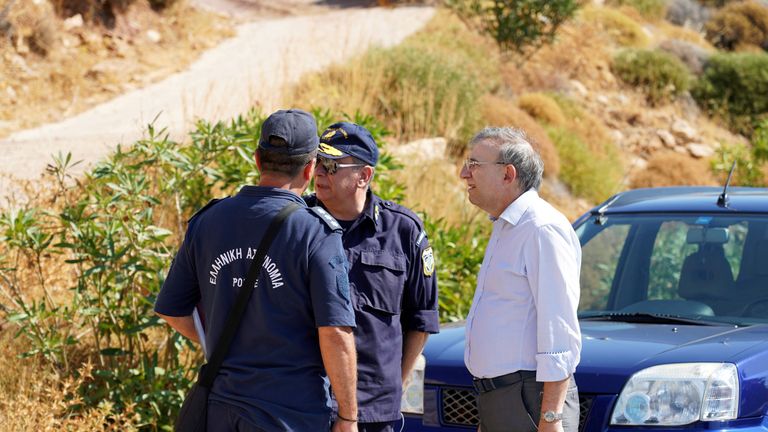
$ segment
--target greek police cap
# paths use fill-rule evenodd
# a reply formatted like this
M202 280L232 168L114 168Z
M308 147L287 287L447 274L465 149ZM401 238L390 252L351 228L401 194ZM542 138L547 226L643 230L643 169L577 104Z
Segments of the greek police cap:
M290 109L288 110L279 110L269 116L262 124L261 135L259 142L260 148L270 151L291 155L307 154L317 149L319 142L317 131L316 121L312 115L304 111L296 109ZM288 144L283 146L270 144L270 137L273 136L281 138Z
M328 127L321 135L320 142L319 155L332 159L338 159L348 156L354 157L372 166L377 164L379 156L379 151L375 141L369 131L360 125L348 122L338 122Z

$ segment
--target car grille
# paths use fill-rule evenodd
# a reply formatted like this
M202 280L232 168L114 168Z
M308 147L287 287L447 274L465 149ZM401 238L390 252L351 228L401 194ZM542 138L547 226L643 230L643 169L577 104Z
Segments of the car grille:
M466 426L477 426L479 423L479 415L477 405L477 394L474 389L441 387L442 409L442 422L447 425ZM593 395L580 395L580 421L579 430L583 431L586 418L590 411L593 399Z

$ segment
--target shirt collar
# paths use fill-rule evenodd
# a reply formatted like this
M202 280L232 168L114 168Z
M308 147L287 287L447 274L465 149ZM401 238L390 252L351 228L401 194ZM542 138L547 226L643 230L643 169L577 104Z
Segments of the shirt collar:
M498 218L492 220L501 219L513 225L517 225L523 215L536 199L538 199L538 192L534 189L530 189L521 195L510 204L501 214Z
M368 189L366 196L366 203L362 213L360 217L371 221L377 232L380 226L379 221L381 217L380 213L382 205L382 200Z
M277 187L246 185L239 190L238 195L243 195L259 197L278 197L285 198L300 204L307 205L300 196L289 190Z

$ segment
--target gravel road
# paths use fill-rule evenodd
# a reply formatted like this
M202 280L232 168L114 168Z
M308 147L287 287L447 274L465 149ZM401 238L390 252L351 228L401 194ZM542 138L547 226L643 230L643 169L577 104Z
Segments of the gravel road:
M141 137L146 125L156 118L155 127L167 127L172 137L182 137L195 119L219 120L231 118L257 104L267 112L276 109L281 100L281 90L304 74L319 70L363 52L371 46L393 46L422 27L435 13L431 7L403 7L394 9L370 8L347 8L323 12L312 8L309 15L261 19L238 25L236 36L205 53L187 70L145 88L128 93L64 121L15 133L0 143L0 199L14 193L9 178L37 179L50 161L53 154L71 152L74 160L84 160L86 166L104 157L120 143L131 143Z

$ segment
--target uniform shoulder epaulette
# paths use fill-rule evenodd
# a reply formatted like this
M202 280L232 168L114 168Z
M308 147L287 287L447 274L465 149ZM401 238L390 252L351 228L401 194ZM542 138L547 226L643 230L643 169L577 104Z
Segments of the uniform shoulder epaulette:
M419 230L423 230L423 223L421 219L415 212L408 208L393 202L392 201L382 200L381 203L383 207L394 212L405 215L415 223Z
M216 204L224 200L230 196L226 196L228 197L211 199L207 204L192 215L188 220L188 222L191 222L192 220L212 207Z
M319 206L314 206L312 207L308 207L311 213L315 214L317 216L328 226L333 230L341 230L341 227L334 217L327 212L326 210Z

